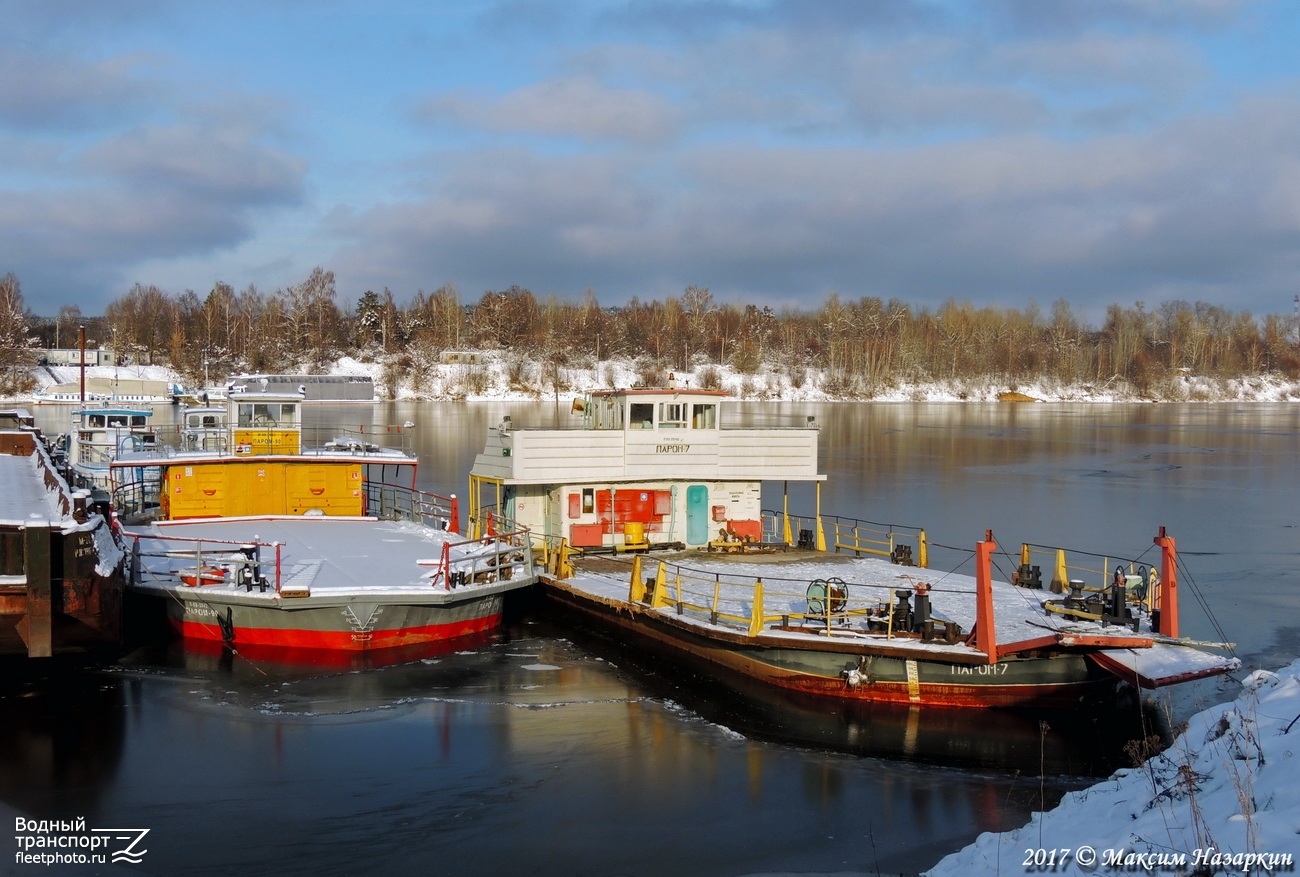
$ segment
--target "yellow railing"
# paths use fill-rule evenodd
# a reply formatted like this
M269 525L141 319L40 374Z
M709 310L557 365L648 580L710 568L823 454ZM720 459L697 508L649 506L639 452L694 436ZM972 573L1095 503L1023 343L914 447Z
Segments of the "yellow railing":
M831 531L823 549L838 552L851 552L858 556L877 555L924 568L928 568L928 544L925 529L826 515L821 516L820 523L816 517L787 516L779 512L765 512L771 519L770 529L774 532L799 533L798 545L802 548L813 548L818 535L826 529Z
M1065 549L1036 546L1025 543L1021 546L1020 566L1022 570L1038 565L1043 587L1057 593L1064 593L1074 587L1085 593L1106 591L1113 586L1116 569L1124 576L1141 576L1145 587L1129 591L1129 602L1138 602L1150 605L1158 578L1155 563L1146 564L1133 560L1118 560L1113 566L1111 557L1079 552L1070 557Z
M772 605L794 606L808 603L808 582L798 582L799 590L789 590L795 580L777 580L710 573L663 561L655 562L654 575L646 575L644 555L634 555L629 576L629 601L655 609L674 609L677 614L696 616L709 622L745 631L750 636L756 636L770 625L797 625L807 630L825 629L826 633L844 632L843 625L851 619L873 618L882 633L892 637L894 630L894 588L890 586L855 584L832 596L827 591L820 600L823 611L768 611Z

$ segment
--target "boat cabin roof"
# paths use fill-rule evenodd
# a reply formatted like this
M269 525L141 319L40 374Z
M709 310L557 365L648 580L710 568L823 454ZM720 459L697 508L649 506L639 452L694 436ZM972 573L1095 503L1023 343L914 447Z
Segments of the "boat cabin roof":
M224 418L228 413L228 409L224 407L183 407L184 416L187 420L196 419L201 419L215 415Z
M119 408L99 407L101 408L89 408L79 410L73 413L80 415L90 415L99 414L117 416L138 416L149 417L153 414L152 410Z
M598 430L717 429L720 425L718 414L718 403L729 395L726 391L669 386L665 388L637 388L593 391L583 400L574 401L573 413L583 415L583 429Z
M227 400L232 403L237 402L303 402L306 395L300 392L249 391L236 387L228 395Z
M594 390L589 393L592 398L601 397L612 398L626 396L639 396L656 395L724 398L730 395L726 390L701 389L695 389L684 387L669 387L660 388L618 388L610 390Z

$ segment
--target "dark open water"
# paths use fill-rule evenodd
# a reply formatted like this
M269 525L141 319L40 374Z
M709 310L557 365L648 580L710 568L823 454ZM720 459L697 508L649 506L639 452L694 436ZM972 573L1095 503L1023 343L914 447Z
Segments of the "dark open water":
M30 819L85 818L88 828L149 827L141 864L115 867L21 865L0 856L0 873L29 874L595 874L915 873L984 832L1020 825L1032 811L1124 763L1123 741L1143 734L1136 709L1103 718L835 707L782 701L701 678L520 606L501 635L382 667L330 667L144 646L119 659L0 666L0 815ZM1300 551L1300 405L748 404L736 407L745 418L769 422L815 414L823 425L824 511L924 527L936 543L970 546L990 527L1012 557L1022 541L1086 550L1144 550L1161 524L1176 537L1191 579L1184 582L1183 633L1212 639L1217 633L1195 604L1198 592L1249 666L1280 666L1300 654L1296 568ZM519 426L552 422L551 404L398 404L313 406L310 418L371 429L411 419L426 489L459 493L485 430L508 412ZM1146 720L1173 720L1235 693L1236 683L1205 682L1153 705ZM59 426L49 409L40 412L48 431Z

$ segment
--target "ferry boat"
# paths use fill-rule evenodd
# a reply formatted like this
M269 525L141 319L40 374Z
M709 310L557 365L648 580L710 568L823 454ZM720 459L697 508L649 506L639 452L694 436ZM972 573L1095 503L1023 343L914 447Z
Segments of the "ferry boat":
M33 403L39 405L84 405L89 402L101 402L122 405L172 404L181 392L179 386L167 381L136 378L120 378L104 376L87 377L83 381L54 384L36 390L32 398Z
M926 531L822 516L815 421L782 427L728 427L722 420L724 393L673 386L597 392L575 402L572 428L519 429L507 420L491 431L470 475L470 496L476 533L500 515L530 529L549 555L541 593L597 627L725 674L736 674L771 687L843 700L974 707L1072 707L1085 697L1114 691L1116 677L1140 688L1153 688L1229 672L1239 664L1230 654L1179 638L1176 541L1161 530L1146 555L1138 550L1110 576L1108 561L1049 553L1052 578L1047 588L1026 544L1013 582L994 582L990 562L997 545L990 532L973 546L975 576L931 571ZM790 517L788 484L800 480L816 486L816 510L807 520ZM784 482L781 512L761 510L761 486L766 481Z
M764 541L760 488L763 481L806 482L818 486L826 479L816 468L818 428L815 422L737 429L723 428L720 416L724 391L672 387L668 388L595 391L573 404L573 413L582 417L577 429L515 429L509 416L491 432L470 473L470 510L486 507L529 528L536 537L580 549L625 551L666 547L690 549Z
M51 449L56 457L63 462L70 482L79 487L107 491L109 487L110 463L121 454L155 450L160 443L151 423L152 409L117 407L106 404L100 407L84 408L72 412L71 430L54 438Z
M403 648L493 630L501 620L505 594L534 583L531 543L525 531L500 529L491 536L471 539L461 536L457 500L416 490L417 459L404 451L366 441L337 440L317 449L301 446L301 393L242 392L230 395L225 441L206 431L219 429L210 411L198 409L179 450L168 446L149 453L124 454L111 464L115 500L131 550L128 591L160 598L172 627L184 638L217 642L235 648L246 646L363 651Z

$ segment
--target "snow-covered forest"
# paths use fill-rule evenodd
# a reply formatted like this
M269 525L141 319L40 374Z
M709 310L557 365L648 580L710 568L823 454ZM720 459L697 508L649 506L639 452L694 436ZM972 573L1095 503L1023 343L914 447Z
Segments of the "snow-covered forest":
M716 301L707 288L691 286L675 297L605 307L590 290L579 303L539 296L521 287L486 292L469 302L450 284L399 301L391 290L359 292L353 301L338 292L332 272L317 267L302 283L270 292L218 283L203 295L190 290L175 294L139 283L95 317L65 305L53 316L34 314L25 304L17 277L0 277L0 347L6 396L30 392L41 379L30 370L42 348L74 347L82 325L92 346L115 347L122 363L163 369L188 386L200 386L206 374L363 372L374 376L380 397L453 399L508 396L540 398L604 386L662 383L670 373L689 377L694 385L725 388L745 399L985 399L1014 394L1043 399L1150 399L1155 400L1300 399L1300 329L1294 316L1232 312L1212 304L1176 301L1108 307L1101 325L1088 325L1061 299L1048 310L983 307L953 299L936 309L911 307L907 302L830 294L818 306L784 310ZM449 363L448 351L480 351L477 363Z

